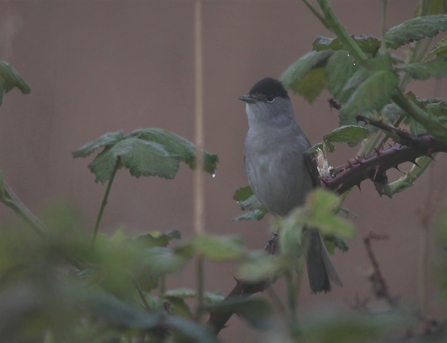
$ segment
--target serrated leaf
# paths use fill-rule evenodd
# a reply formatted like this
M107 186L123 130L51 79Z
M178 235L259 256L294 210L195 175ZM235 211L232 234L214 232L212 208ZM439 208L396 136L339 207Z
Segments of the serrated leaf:
M325 68L314 68L302 78L292 86L292 90L300 95L304 98L310 103L313 103L316 99L326 87L325 72Z
M95 182L99 182L103 183L110 179L118 159L122 162L123 166L129 169L131 175L136 177L145 176L157 176L168 179L173 179L177 173L179 168L179 158L175 155L170 154L158 143L146 141L133 137L121 141L109 148L107 148L96 157L88 166L92 173L96 175Z
M383 70L379 70L371 74L356 90L342 109L340 113L340 125L346 125L354 122L354 117L364 113L382 109L390 100L398 84L399 80L398 76L390 70L385 69Z
M393 49L397 49L401 46L411 42L420 40L427 37L432 37L438 34L438 32L447 30L447 14L439 14L437 15L432 15L417 17L409 20L392 28L387 32L385 37L388 46Z
M268 303L261 299L249 298L246 296L237 296L226 299L223 303L205 306L205 309L212 311L214 313L235 313L240 317L248 322L253 328L264 330L269 329L272 325L271 319L273 312Z
M204 235L199 235L194 238L193 243L196 250L202 254L207 258L211 260L221 261L228 260L235 260L239 259L245 255L245 250L242 239L237 236L214 236L203 234Z
M233 196L233 200L240 202L246 200L254 194L252 188L249 186L245 186L247 187L242 187L237 189L234 194Z
M243 210L248 210L263 209L263 206L259 199L254 194L247 199L243 201L239 202L240 205Z
M447 55L447 36L440 41L435 44L434 45L429 52L425 58L425 60L429 60L431 58L435 56L442 56Z
M361 35L359 36L351 36L357 44L365 53L369 54L376 55L380 47L380 40L374 37L370 36ZM321 36L317 36L315 40L312 45L312 50L319 51L328 49L335 50L343 50L344 46L338 38L329 38Z
M324 135L324 140L327 142L357 142L364 139L368 137L370 132L366 128L355 125L345 125L347 126L342 126L335 129L329 134Z
M281 75L280 80L286 88L293 88L302 78L314 68L323 66L329 57L333 54L333 50L324 50L320 51L312 51L303 56L290 66L289 66L285 72Z
M264 217L268 212L267 210L263 209L254 209L256 210L251 210L233 219L234 221L251 220L260 220L264 218Z
M10 66L6 61L0 61L0 105L2 104L3 94L7 93L16 87L24 94L29 94L31 90L29 86L20 76L14 68Z
M337 99L342 103L346 103L355 90L354 88L349 89L345 89L345 87L348 82L358 69L358 66L354 64L354 59L346 51L342 50L343 51L337 51L329 58L325 69L326 73L326 77L327 87L330 93Z
M93 141L86 144L72 153L74 158L86 157L93 153L97 149L103 147L112 146L124 139L124 134L122 130L117 132L111 132L104 134L97 139Z
M166 130L157 128L150 128L146 129L137 129L127 135L126 138L131 137L136 137L143 140L157 143L163 146L164 149L170 153L179 157L181 161L185 162L191 169L195 169L195 147L193 143L182 137L176 134ZM203 153L204 170L211 175L214 173L218 162L218 156L205 151Z
M407 72L412 78L419 80L425 80L431 77L440 78L447 76L447 57L440 57L433 60L426 62L419 62L408 64L403 65L395 69L400 70Z

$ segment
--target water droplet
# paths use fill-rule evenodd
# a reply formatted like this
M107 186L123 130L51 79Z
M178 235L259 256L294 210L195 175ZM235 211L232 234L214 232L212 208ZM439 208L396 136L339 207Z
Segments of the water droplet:
M214 172L212 175L212 178L215 178L216 174Z

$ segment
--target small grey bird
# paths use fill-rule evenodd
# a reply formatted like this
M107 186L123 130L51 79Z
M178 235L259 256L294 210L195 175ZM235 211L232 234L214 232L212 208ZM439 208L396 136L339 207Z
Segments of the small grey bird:
M239 100L245 101L249 127L245 140L245 165L248 179L254 193L266 209L275 215L286 216L295 208L304 204L307 194L320 184L315 162L310 156L304 153L311 145L296 121L291 102L287 92L281 82L272 78L264 78L255 84L247 95L240 96ZM313 293L330 291L332 282L342 287L342 281L335 267L332 262L319 232L315 229L307 228L306 232L310 235L306 259L309 280L311 289Z

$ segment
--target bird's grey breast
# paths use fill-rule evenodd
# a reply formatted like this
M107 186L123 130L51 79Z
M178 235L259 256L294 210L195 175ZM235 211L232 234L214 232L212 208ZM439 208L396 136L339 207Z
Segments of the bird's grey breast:
M250 184L255 194L261 202L270 212L282 216L286 215L294 208L303 204L307 194L312 188L312 183L303 156L304 151L309 148L310 144L297 124L293 124L286 127L280 127L250 128L247 134L245 142L245 165Z

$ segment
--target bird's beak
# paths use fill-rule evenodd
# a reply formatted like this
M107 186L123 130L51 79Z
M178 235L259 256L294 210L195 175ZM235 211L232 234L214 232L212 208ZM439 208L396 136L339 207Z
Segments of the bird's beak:
M239 96L239 99L245 102L250 103L255 103L255 99L253 98L249 95L241 95L243 96Z

